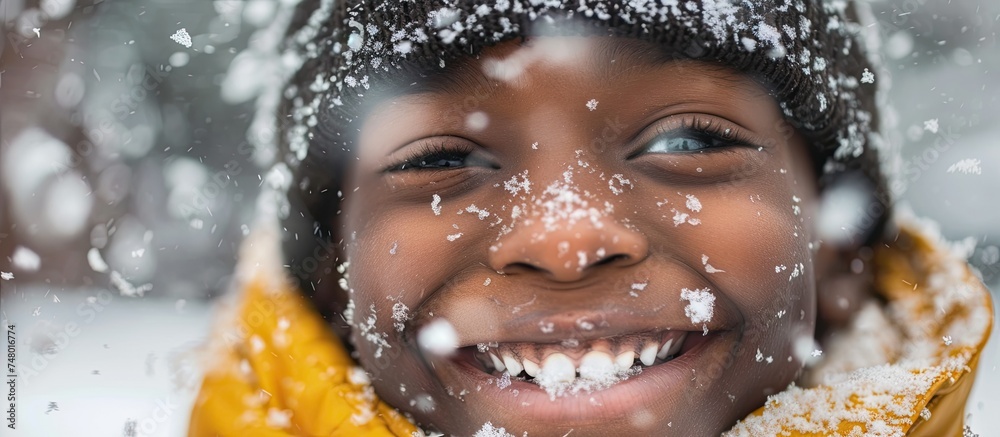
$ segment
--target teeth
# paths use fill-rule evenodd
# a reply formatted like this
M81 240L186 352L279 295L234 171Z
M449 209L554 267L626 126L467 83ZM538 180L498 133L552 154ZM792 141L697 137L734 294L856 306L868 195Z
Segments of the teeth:
M635 351L627 351L618 355L615 359L615 364L617 365L618 369L622 371L627 370L632 367L635 359Z
M636 358L644 366L652 366L680 353L687 333L683 332L679 335L666 333L671 338L663 342L655 340L650 335L641 340L631 341L627 347L623 344L618 345L602 339L587 344L585 354L579 358L571 358L570 355L577 356L575 351L569 355L560 350L557 345L535 346L536 350L530 344L503 346L498 350L488 350L481 359L490 363L497 372L506 372L513 376L519 376L522 371L528 376L534 378L542 377L556 383L571 382L578 378L598 380L619 372L628 371L636 362ZM517 358L517 355L547 357L541 362ZM616 349L622 352L616 355L611 351ZM641 346L640 350L633 349Z
M506 368L506 367L502 361L498 358L496 356L493 352L488 354L493 364L493 366L497 371L502 372L507 369Z
M668 353L668 356L675 355L679 353L687 334L685 333L680 337L676 338L674 342Z
M580 377L584 379L597 380L602 380L615 374L616 369L615 364L610 354L600 351L591 351L584 355L580 362Z
M508 372L511 376L516 376L521 373L523 369L521 365L519 360L509 355L505 354L503 356L503 362Z
M656 356L656 357L660 359L664 359L667 357L672 345L674 341L673 339L668 339L663 345L660 349Z
M647 343L640 353L640 361L646 366L651 366L655 361L658 350L657 343Z
M542 367L539 373L540 377L553 383L572 383L575 379L576 370L573 361L566 355L557 352L546 357L542 364Z
M537 376L540 370L539 365L527 359L523 361L523 366L524 370L529 376L533 377Z

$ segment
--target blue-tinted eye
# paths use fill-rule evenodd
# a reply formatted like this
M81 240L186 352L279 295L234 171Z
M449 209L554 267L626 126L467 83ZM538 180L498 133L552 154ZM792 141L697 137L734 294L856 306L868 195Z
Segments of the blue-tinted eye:
M744 145L749 143L738 138L732 129L721 129L717 126L710 123L699 123L661 133L650 142L643 151L647 153L705 153L723 149L734 146Z
M666 153L689 152L700 151L714 147L720 147L712 141L704 141L694 136L677 136L672 134L659 137L652 141L646 151L650 153Z

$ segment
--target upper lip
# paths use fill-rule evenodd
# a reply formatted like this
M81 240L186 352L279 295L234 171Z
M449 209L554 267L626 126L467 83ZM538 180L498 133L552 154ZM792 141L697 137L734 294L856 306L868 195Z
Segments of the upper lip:
M511 314L510 310L492 310L488 308L477 308L474 315L459 308L451 309L450 305L435 303L433 311L418 311L419 316L413 322L416 331L431 320L442 317L449 321L459 335L459 347L472 346L483 343L516 343L557 344L569 339L575 339L583 343L599 339L669 330L702 332L706 326L710 332L727 331L735 328L733 313L722 299L717 299L712 320L702 324L694 324L683 314L685 302L678 299L676 304L665 302L662 308L651 308L648 302L644 304L624 302L628 305L615 305L611 302L598 302L602 308L594 309L593 301L580 299L571 309L561 305L544 307L540 303ZM561 293L545 291L540 293Z

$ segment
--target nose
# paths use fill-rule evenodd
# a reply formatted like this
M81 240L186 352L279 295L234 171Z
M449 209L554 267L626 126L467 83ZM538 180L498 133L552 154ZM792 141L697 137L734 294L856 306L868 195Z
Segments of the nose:
M506 274L543 274L553 281L566 283L582 280L600 270L625 267L638 263L648 256L649 244L645 235L624 225L608 214L603 214L591 209L587 217L581 218L577 215L555 220L545 214L525 219L515 224L512 230L491 248L489 258L491 268Z

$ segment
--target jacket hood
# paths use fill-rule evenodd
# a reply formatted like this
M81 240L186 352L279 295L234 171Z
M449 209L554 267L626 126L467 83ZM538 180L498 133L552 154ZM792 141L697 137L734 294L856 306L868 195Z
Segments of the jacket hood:
M965 402L972 387L978 358L989 336L993 315L989 292L969 268L959 250L943 242L932 225L904 219L892 241L875 248L875 289L885 303L867 305L824 347L823 359L783 392L771 396L765 405L735 425L725 436L789 435L794 436L927 436L962 435ZM222 305L206 353L205 376L190 419L190 436L240 435L271 436L301 435L318 436L364 435L405 436L425 434L392 407L378 399L365 373L350 356L345 347L297 289L281 264L279 235L273 223L257 228L243 244L233 292Z

